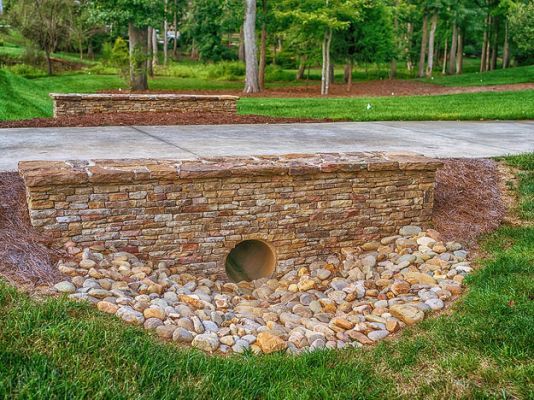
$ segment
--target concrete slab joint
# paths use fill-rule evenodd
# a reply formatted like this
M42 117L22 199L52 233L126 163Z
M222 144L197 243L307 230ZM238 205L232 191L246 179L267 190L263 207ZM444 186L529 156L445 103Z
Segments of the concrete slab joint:
M25 161L19 163L19 171L27 187L27 198L32 225L51 236L58 247L70 240L82 247L101 245L131 252L142 257L186 265L194 272L211 273L224 273L229 253L245 241L253 241L247 245L270 258L263 268L270 273L275 259L277 271L303 266L364 242L393 234L402 226L413 224L427 227L431 221L435 174L441 163L436 160L412 154L375 153L342 153L298 154L278 156L222 157L178 160L134 159L74 161ZM249 255L234 252L235 258L250 260ZM263 249L258 241L265 243L273 250Z
M128 93L120 94L83 94L73 93L69 94L52 93L48 95L53 99L54 118L58 117L102 113L160 112L205 112L234 115L237 109L237 101L240 97L225 95L198 95L176 94L132 94Z

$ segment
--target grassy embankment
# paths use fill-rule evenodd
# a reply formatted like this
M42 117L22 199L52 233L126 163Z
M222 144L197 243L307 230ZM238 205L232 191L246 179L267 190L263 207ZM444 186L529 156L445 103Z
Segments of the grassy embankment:
M531 398L533 392L534 322L534 227L525 226L504 226L481 241L487 256L480 262L481 269L467 279L468 291L449 311L403 331L400 338L383 342L373 348L317 352L295 357L276 354L268 356L207 356L199 351L163 343L141 329L127 326L115 318L98 312L89 305L74 303L60 298L37 301L0 282L0 398L22 398L43 399L58 398L183 399L230 398L306 399L373 399L394 398L417 399L501 398ZM519 193L520 200L519 217L532 219L534 203L534 153L525 156L507 158L507 162L521 169Z
M295 117L345 119L357 121L386 120L431 120L530 119L534 118L534 90L517 92L475 93L435 96L382 97L368 98L242 98L239 104L239 112L243 114L256 114L279 117ZM49 92L84 92L89 93L107 89L127 88L125 82L115 75L69 74L29 79L0 70L0 120L11 120L41 117L50 117L52 113L52 102L48 96ZM239 89L242 83L235 81L211 80L196 77L184 78L173 76L160 76L150 81L150 86L154 89L178 90L199 89Z

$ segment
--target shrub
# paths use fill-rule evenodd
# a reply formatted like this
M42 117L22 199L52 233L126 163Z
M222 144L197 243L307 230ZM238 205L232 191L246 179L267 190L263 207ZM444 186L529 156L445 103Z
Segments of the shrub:
M214 64L208 65L206 69L208 79L218 79L231 81L235 80L239 80L243 78L245 74L245 67L244 63L236 61L225 61Z
M107 65L99 64L97 64L86 70L87 71L92 74L99 75L116 75L120 72L116 67Z
M119 69L121 76L127 76L129 69L129 53L127 45L124 39L118 37L115 42L111 54L111 65Z
M110 42L104 42L102 46L102 54L101 58L103 65L110 65L112 57L112 53L113 47Z
M7 67L8 70L14 74L28 78L38 77L47 75L45 71L39 68L35 67L31 65L23 64L18 64Z
M37 48L34 44L28 43L25 47L22 56L22 63L27 65L36 66L41 66L45 64L45 59L42 51Z
M295 80L295 73L290 71L284 70L283 67L270 65L266 67L265 76L265 81L291 81Z

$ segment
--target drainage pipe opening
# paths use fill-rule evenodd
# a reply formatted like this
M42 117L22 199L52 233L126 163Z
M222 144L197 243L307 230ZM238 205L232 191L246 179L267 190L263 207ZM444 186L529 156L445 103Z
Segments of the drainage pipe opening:
M274 250L270 245L260 240L246 240L239 243L231 250L226 259L225 266L226 272L229 278L234 282L245 281L250 281L265 277L269 277L274 273L276 262L276 258Z

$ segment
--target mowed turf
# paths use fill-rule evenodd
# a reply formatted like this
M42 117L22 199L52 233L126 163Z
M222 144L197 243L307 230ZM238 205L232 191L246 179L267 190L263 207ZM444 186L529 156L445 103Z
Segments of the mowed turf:
M474 93L432 96L414 96L354 98L242 98L237 105L240 114L254 114L278 117L323 118L358 121L395 120L475 120L498 119L503 120L530 119L534 118L534 89L514 92L496 92Z
M383 342L373 348L315 352L299 356L274 355L210 356L191 348L179 348L171 343L163 343L142 329L128 326L111 316L101 314L88 305L57 298L35 301L4 283L0 283L0 398L49 399L57 398L76 399L308 399L389 399L531 398L534 391L534 341L534 227L525 226L501 227L482 241L486 258L479 263L482 268L466 279L468 291L450 310L403 331L399 338ZM527 186L533 187L534 153L506 159L523 171ZM528 190L521 189L522 202L531 208L534 201Z
M240 114L255 114L273 117L290 117L363 121L386 120L429 120L534 119L534 89L526 91L474 93L434 96L378 97L364 98L242 98L237 105ZM15 120L52 116L52 102L48 94L52 92L69 93L91 93L104 90L127 88L126 82L115 75L68 74L30 79L15 75L5 70L0 70L0 120ZM230 89L242 88L242 82L161 76L150 80L150 87L155 90ZM279 81L271 86L280 85Z

